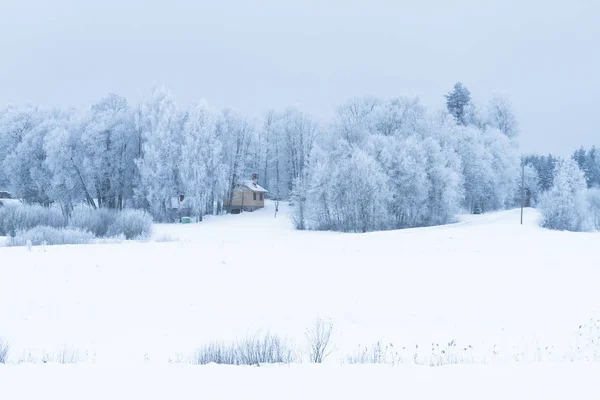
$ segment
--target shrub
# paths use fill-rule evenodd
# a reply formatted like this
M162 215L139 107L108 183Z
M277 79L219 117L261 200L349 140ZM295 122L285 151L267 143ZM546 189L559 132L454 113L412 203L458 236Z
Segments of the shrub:
M311 329L306 331L305 335L306 335L309 353L310 361L316 363L322 363L325 358L331 354L332 350L330 344L331 335L333 330L333 326L331 322L318 318Z
M400 355L394 352L392 343L383 346L381 342L378 342L371 346L359 347L355 353L346 358L346 362L350 364L391 364L393 365L401 362L401 358Z
M68 364L74 364L78 363L80 358L79 351L76 349L72 349L66 346L62 348L57 352L53 354L47 353L42 358L42 362L45 363Z
M110 226L107 233L109 237L115 236L124 235L126 239L130 239L145 238L149 237L152 231L152 225L153 221L151 216L146 212L139 210L124 210L116 215L116 219Z
M293 362L295 358L291 347L288 342L276 335L270 334L266 334L263 338L256 337L249 337L238 343L238 353L241 363L245 365L258 365L262 363L289 363Z
M195 364L202 365L211 363L231 365L254 365L284 363L293 363L296 359L292 346L287 341L276 335L268 333L262 337L256 336L230 343L214 342L208 344L196 352L193 361Z
M0 207L0 236L8 236L11 230L18 231L28 230L39 226L43 226L55 228L60 228L65 227L66 222L60 210L53 208L47 208L35 205L12 205Z
M83 231L75 229L60 229L44 226L39 226L26 231L18 231L15 237L8 240L8 246L23 246L56 245L79 244L88 244L94 240L94 235L90 232Z
M74 210L69 220L69 226L77 229L89 231L97 237L103 237L107 236L110 227L115 221L117 217L117 213L114 211L106 209L100 209L94 210L89 208L81 207Z
M238 365L240 364L235 343L230 343L228 344L220 342L213 342L204 346L195 353L193 362L199 365L203 365L211 363L231 365Z
M7 361L10 348L9 343L4 340L0 337L0 364L5 364Z

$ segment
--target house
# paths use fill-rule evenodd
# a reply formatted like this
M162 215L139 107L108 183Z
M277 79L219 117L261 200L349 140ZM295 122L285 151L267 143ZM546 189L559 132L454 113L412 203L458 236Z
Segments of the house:
M230 213L237 214L241 211L253 211L264 207L265 194L267 193L267 190L260 186L257 182L256 175L254 175L252 180L242 181L236 185L233 191L231 204L230 206L227 198L224 204Z
M10 193L6 191L0 191L0 207L4 206L13 205L22 205L21 201L17 199L13 199Z

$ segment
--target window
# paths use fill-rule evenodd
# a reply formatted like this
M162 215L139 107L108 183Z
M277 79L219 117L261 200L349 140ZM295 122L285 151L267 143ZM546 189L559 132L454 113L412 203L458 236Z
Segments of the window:
M257 200L256 192L253 192L253 199L254 201Z
M264 194L262 193L260 193L260 201L263 201L264 199Z

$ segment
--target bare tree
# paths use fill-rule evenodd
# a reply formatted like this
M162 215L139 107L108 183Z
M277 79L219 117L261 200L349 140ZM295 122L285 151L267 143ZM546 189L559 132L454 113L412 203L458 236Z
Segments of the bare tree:
M307 330L305 334L307 339L310 361L314 363L322 363L325 358L330 355L333 350L330 344L331 337L333 329L333 324L329 321L325 321L320 318L318 318L311 329Z

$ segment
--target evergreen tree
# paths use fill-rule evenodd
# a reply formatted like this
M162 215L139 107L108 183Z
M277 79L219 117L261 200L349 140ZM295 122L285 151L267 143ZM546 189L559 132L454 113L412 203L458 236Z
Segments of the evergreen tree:
M470 92L461 82L457 82L454 86L453 91L445 95L447 109L450 114L453 115L458 124L463 125L467 125L466 110L471 100L471 96Z

